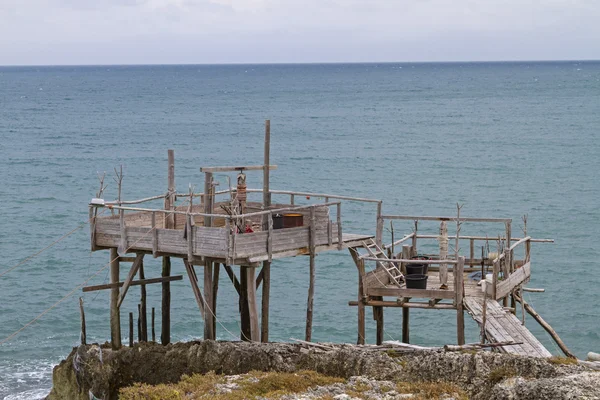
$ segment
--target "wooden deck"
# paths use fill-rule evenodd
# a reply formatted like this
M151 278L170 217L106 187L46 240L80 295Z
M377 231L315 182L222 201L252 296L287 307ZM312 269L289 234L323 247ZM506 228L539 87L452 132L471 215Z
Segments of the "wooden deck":
M543 358L551 357L552 355L519 320L515 315L504 310L502 306L496 301L488 299L486 302L486 319L485 330L487 338L491 342L504 342L509 341L522 342L522 344L506 346L501 347L501 351L511 354ZM464 299L464 304L471 317L481 325L483 320L483 297L468 297Z

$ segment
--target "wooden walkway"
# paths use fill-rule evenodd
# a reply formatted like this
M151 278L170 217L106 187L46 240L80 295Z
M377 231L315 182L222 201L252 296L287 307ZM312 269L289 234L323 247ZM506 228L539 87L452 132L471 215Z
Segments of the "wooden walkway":
M505 352L511 354L543 358L551 357L552 355L521 322L515 315L504 310L502 306L496 301L488 299L486 302L487 307L485 329L488 340L492 342L503 342L507 341L522 342L522 344L500 347ZM483 297L465 297L464 304L468 312L478 324L482 325L483 315Z

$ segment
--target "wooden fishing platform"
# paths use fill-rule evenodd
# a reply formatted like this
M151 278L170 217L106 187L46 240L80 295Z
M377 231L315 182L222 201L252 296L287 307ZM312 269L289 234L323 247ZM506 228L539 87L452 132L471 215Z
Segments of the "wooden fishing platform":
M510 218L461 218L459 206L456 217L383 215L381 200L286 190L271 190L269 182L270 172L278 167L270 164L270 124L268 120L265 129L265 154L263 164L200 168L204 178L204 191L196 194L191 186L187 193L176 192L175 183L174 151L168 150L168 180L166 193L143 199L126 201L121 198L122 174L116 171L119 195L117 201L105 201L102 196L105 187L101 178L100 190L90 204L91 247L93 251L110 249L110 284L85 287L83 291L110 290L111 341L115 349L121 346L120 307L130 287L140 285L142 297L139 307L138 338L148 340L145 287L149 284L162 283L161 326L161 343L170 343L170 282L181 279L183 275L171 275L171 259L181 259L204 322L204 339L215 339L217 326L217 294L221 267L225 270L239 297L242 340L268 342L269 332L270 268L275 259L308 255L309 265L305 340L311 341L315 278L315 256L321 252L348 249L358 271L358 298L348 304L358 307L358 344L365 344L365 307L372 307L377 326L376 343L381 344L384 332L383 311L386 306L402 308L402 341L409 343L409 308L456 310L457 319L457 343L464 344L464 309L482 326L482 340L494 343L512 341L521 344L498 347L502 352L548 358L549 353L524 326L524 310L532 307L523 301L522 292L531 275L531 242L553 242L549 239L533 239L525 233L524 238L512 238ZM376 206L376 234L344 232L342 205L346 201ZM391 222L391 243L384 246L384 222L399 220L414 222L414 231L395 241ZM420 289L407 287L407 268L411 264L427 265L426 286ZM463 224L502 224L504 232L481 236L461 235ZM144 256L162 258L161 277L145 278ZM228 177L228 188L217 192L214 174L236 173L237 186L232 187ZM263 188L251 189L246 186L246 172L261 171ZM436 254L420 254L416 244L434 240L440 247ZM419 224L439 223L439 235L429 235L419 232ZM126 278L121 281L120 266L124 263L132 263ZM522 304L523 320L516 319L516 300ZM460 245L469 242L468 258L461 254ZM480 255L476 257L475 242L484 242ZM448 224L456 224L456 234L448 236ZM133 314L129 313L130 337L133 337ZM196 271L198 266L203 267L202 285ZM489 252L489 242L497 244L497 252ZM262 289L260 312L257 297L258 288ZM152 314L152 336L154 341L154 308ZM297 198L303 198L305 204L296 204ZM478 271L482 274L476 279L471 274ZM250 198L260 194L262 201ZM162 202L159 207L146 205ZM454 251L448 252L450 240Z

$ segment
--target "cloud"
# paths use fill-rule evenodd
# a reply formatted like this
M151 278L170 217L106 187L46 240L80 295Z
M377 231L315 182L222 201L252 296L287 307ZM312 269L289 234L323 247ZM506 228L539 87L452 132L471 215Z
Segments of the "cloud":
M130 63L140 53L140 62L223 62L298 61L302 61L363 60L366 56L389 60L450 59L480 59L483 55L497 59L513 59L531 53L530 58L600 58L600 48L595 38L600 37L600 3L593 0L507 0L500 2L483 0L178 0L0 0L0 64L84 62L92 57L94 62L117 63L125 58ZM169 51L152 55L158 47L169 47ZM429 49L439 49L438 57ZM186 51L184 44L195 52Z

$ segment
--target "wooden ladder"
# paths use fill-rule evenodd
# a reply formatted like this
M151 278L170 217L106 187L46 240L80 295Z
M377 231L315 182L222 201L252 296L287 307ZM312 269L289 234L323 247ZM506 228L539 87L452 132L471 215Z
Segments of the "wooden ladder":
M363 246L366 250L368 254L360 255L360 258L371 257L383 258L390 261L377 261L377 267L384 269L389 276L392 282L399 287L403 284L404 276L400 270L394 262L390 260L385 251L372 239L369 239L362 242Z

